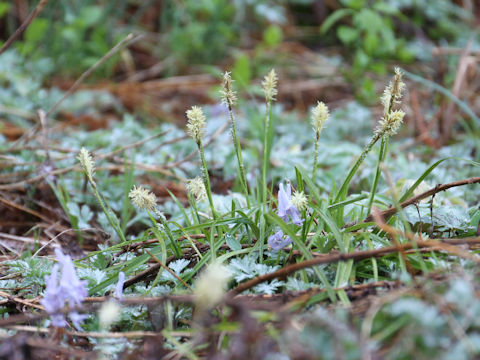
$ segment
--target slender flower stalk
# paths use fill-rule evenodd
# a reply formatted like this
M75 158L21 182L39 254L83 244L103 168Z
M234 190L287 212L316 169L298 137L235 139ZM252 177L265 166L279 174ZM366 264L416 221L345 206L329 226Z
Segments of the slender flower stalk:
M402 79L402 73L399 68L395 68L395 75L393 79L386 88L382 97L381 98L381 102L384 107L384 115L375 131L375 134L381 137L381 144L375 174L370 193L367 209L367 215L370 213L380 177L380 168L382 163L385 159L387 154L389 136L396 134L402 123L405 113L401 110L394 110L395 105L400 105L405 85Z
M385 137L394 135L398 130L403 120L405 113L400 110L394 110L395 105L400 104L405 86L404 82L402 80L402 73L399 68L395 68L395 74L393 79L386 88L381 98L381 102L384 107L384 114L377 127L371 140L366 146L347 176L338 193L335 199L336 202L345 200L350 182L353 177L368 154L378 140L382 138L382 150L380 156L382 160L385 156L385 151L384 151L386 142ZM377 165L377 173L376 173L372 189L372 197L378 183L379 169ZM370 201L373 201L373 197Z
M267 173L270 161L271 137L273 127L271 123L271 104L275 99L278 92L277 89L278 76L273 68L264 79L262 86L265 96L265 115L264 128L263 151L263 157L261 175L261 189L262 211L265 215L267 211ZM260 247L260 252L259 256L260 262L263 262L264 237L262 235L262 243ZM260 222L260 234L264 234L265 230L265 222Z
M265 96L266 110L264 126L264 136L263 153L262 176L262 201L265 205L266 201L267 189L267 173L268 167L270 160L269 155L270 149L269 138L269 134L271 131L271 105L272 101L276 100L275 98L278 92L277 87L278 78L276 73L273 68L264 79L262 86Z
M199 150L200 158L202 165L202 173L203 179L213 218L216 219L217 215L214 207L210 183L209 175L202 142L203 137L205 133L206 119L201 108L194 105L190 110L187 110L186 115L188 119L187 128L187 132L195 141L197 145Z
M153 213L157 214L160 221L161 227L166 234L166 236L169 240L172 247L172 250L177 257L181 257L182 253L179 247L178 247L176 239L174 238L167 221L163 213L158 210L156 202L157 202L156 196L151 192L144 188L140 186L138 187L134 185L129 193L129 197L131 201L135 206L141 210L145 210L148 214L155 228L156 228L158 223L153 216Z
M312 177L314 183L315 182L316 172L317 174L318 157L319 139L325 123L329 117L329 111L327 106L322 102L318 102L316 106L312 109L311 118L311 122L315 135L315 147L314 156L313 173Z
M233 110L233 106L236 104L237 98L236 92L233 90L232 85L233 80L232 79L229 72L225 72L223 78L221 94L222 94L222 103L226 105L228 109L231 123L231 134L232 138L235 148L236 155L238 163L238 168L239 176L240 180L247 203L247 207L250 208L250 202L249 198L248 185L246 177L245 172L240 141L238 137L236 127L234 114Z
M108 221L112 227L119 237L122 242L126 242L126 239L122 230L118 219L106 202L105 202L98 189L93 177L95 169L95 164L90 153L86 149L82 147L78 156L77 157L87 178L87 179L92 187L94 194L104 213Z

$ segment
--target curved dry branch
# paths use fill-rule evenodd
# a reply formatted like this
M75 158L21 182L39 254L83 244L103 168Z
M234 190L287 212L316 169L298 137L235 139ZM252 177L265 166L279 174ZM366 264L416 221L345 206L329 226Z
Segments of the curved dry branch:
M429 247L435 249L439 247L442 251L449 250L450 246L465 244L480 244L480 237L473 237L475 238L451 239L442 241L432 240L417 240L416 244L409 243L377 249L365 251L361 251L350 253L342 253L336 254L326 257L315 258L307 260L284 267L276 271L262 275L240 284L229 292L230 295L236 295L261 283L267 281L277 278L283 278L297 271L307 268L320 265L352 260L355 262L374 257L379 257L402 251L425 248ZM480 263L480 258L476 261Z
M449 189L455 187L473 184L476 183L480 183L480 177L471 177L473 178L466 179L444 184L438 184L433 188L411 198L406 200L398 205L402 209L408 206L416 203L435 194ZM391 205L391 207L378 213L382 218L387 219L394 215L398 212L398 208ZM371 213L362 221L363 223L370 222L374 221L374 215ZM343 228L347 228L357 224L357 222L352 222L346 224Z

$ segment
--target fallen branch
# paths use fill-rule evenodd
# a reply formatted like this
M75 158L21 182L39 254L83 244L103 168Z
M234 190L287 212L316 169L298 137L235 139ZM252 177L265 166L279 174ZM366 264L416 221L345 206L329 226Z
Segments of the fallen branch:
M3 45L0 49L0 54L1 54L7 50L13 43L28 27L35 18L43 9L48 2L50 0L41 0L27 18L14 33Z
M399 208L404 208L410 205L417 203L422 200L442 191L455 187L473 184L476 183L480 183L480 177L473 177L471 178L457 181L445 184L438 184L433 188L429 190L411 198L399 204ZM398 208L393 206L378 213L379 215L387 220L398 212ZM374 221L374 217L372 213L364 219L362 223L370 222ZM357 224L357 222L350 222L345 225L344 228L348 228Z
M480 237L473 237L475 238L454 239L446 241L428 240L417 240L416 244L399 244L399 246L393 246L377 249L365 251L361 251L350 253L341 253L333 255L329 257L323 257L306 260L301 262L284 267L276 271L262 275L240 284L228 293L233 296L251 288L263 282L279 278L283 278L297 271L311 267L320 265L352 260L356 262L366 259L376 257L380 257L401 251L430 247L434 248L439 246L442 247L446 245L475 244L480 244ZM475 260L480 264L480 258Z

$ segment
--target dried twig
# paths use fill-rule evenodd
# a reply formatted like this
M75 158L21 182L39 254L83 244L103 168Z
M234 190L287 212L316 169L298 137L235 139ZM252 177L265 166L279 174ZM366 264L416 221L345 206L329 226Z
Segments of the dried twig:
M116 45L92 66L80 76L64 95L61 99L56 102L46 113L46 117L50 116L64 100L70 96L88 76L89 76L100 66L124 47L130 45L139 40L144 36L140 35L135 35L131 33Z
M16 304L20 304L24 306L31 307L42 310L44 310L44 307L40 305L35 304L34 302L25 300L21 298L13 296L6 292L2 291L0 291L0 297L6 298L8 302L11 302Z
M445 184L438 184L433 188L409 199L399 204L399 208L404 208L408 206L416 203L426 198L442 191L444 191L453 187L468 185L476 183L480 183L480 177L473 177L471 178L457 181ZM398 212L398 208L392 206L389 208L380 212L379 215L386 219L387 219L394 215ZM362 223L374 221L373 214L368 215ZM357 222L350 222L345 225L344 228L348 228L357 224Z
M13 43L28 27L35 18L43 9L48 2L50 0L41 0L27 18L21 25L3 45L0 49L0 54L1 54L7 50Z
M323 257L306 260L301 262L284 267L276 271L262 275L240 284L229 292L232 295L236 295L261 283L267 281L277 278L282 278L297 271L307 268L319 265L351 260L355 262L374 257L380 257L401 251L409 250L417 248L433 247L434 248L439 246L448 251L450 248L446 248L447 245L476 244L480 244L480 237L473 237L475 238L454 239L442 242L433 240L417 240L416 246L410 243L376 249L372 250L349 253L341 253L333 255L327 258ZM480 259L474 258L479 264Z

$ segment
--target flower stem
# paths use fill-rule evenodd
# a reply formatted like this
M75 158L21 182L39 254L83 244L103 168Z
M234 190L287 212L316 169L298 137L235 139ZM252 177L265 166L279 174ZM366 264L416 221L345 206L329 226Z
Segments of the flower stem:
M267 199L267 173L269 162L269 146L268 139L270 127L271 105L271 101L267 99L266 104L266 110L264 126L264 137L263 152L262 175L262 203L265 204Z
M379 155L377 163L376 170L374 178L371 189L367 210L367 216L371 213L371 209L374 199L380 176L380 169L381 163L385 160L387 152L388 146L388 138L389 137L386 136L382 137Z
M200 161L201 159L203 173L202 175L208 199L212 213L213 218L216 219L217 217L213 202L210 182L208 170L204 152L203 145L201 140L200 138L197 142L198 147L200 156Z
M112 227L119 237L122 242L126 242L127 241L125 237L121 228L118 220L110 208L103 199L99 192L95 182L89 179L89 181L93 189L94 193L94 194L104 213L108 221Z
M370 142L366 145L362 153L353 166L350 171L343 183L340 189L335 198L335 203L345 200L347 195L349 185L351 180L365 159L367 155L378 140L382 137L382 133L375 133Z
M316 132L315 145L314 156L313 171L312 178L312 182L315 183L316 174L317 170L318 162L318 155L319 143L319 139L320 133L318 132Z
M230 118L232 125L231 133L235 148L238 164L238 169L240 177L240 180L246 200L248 209L250 207L250 203L248 187L243 160L241 146L240 141L237 134L235 120L233 110L231 105L229 102L228 106Z

